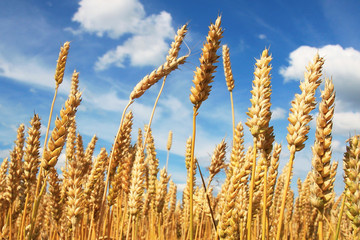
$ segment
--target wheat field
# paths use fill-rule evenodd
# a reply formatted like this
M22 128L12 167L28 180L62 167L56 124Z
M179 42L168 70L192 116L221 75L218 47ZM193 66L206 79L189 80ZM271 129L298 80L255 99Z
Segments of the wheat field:
M99 155L94 155L97 140L96 136L85 146L76 124L76 112L81 103L82 93L79 89L79 72L73 71L70 92L65 103L56 103L57 92L62 83L70 45L67 41L61 48L57 62L54 79L55 92L49 116L43 116L33 115L29 125L21 124L18 128L14 146L9 158L3 159L0 169L0 219L1 239L160 239L263 239L360 239L360 134L349 137L343 159L344 171L337 168L339 163L332 159L332 121L334 114L335 90L331 79L323 78L322 69L325 59L317 54L309 61L297 94L293 98L289 112L286 141L288 146L283 146L275 142L274 129L271 125L271 54L266 47L256 59L247 122L235 122L233 92L235 86L230 59L230 48L220 43L224 35L220 16L211 24L191 83L189 78L189 99L193 106L192 136L184 143L184 164L187 170L186 186L182 194L182 199L177 199L177 186L172 180L168 168L173 132L168 134L166 167L160 169L151 128L154 112L168 74L176 74L178 67L185 63L189 55L178 56L188 29L187 24L179 28L164 63L139 81L129 96L129 102L123 111L118 130L111 149L101 148ZM201 112L201 105L210 95L215 72L218 67L224 67L225 79L215 79L227 85L231 101L232 119L232 142L222 140L214 149L206 180L203 176L195 155L197 117ZM151 87L162 79L162 85L147 125L138 130L138 136L131 136L134 115L129 107ZM290 187L296 153L304 148L307 141L314 108L319 110L316 120L315 140L312 146L312 167L304 181L297 180L297 190ZM345 187L340 197L335 195L334 186L335 176L343 176ZM287 147L291 153L284 169L279 169L279 158L281 150ZM213 179L222 170L226 176L219 191L214 190ZM50 126L51 121L55 127L51 130L47 128L44 142L40 142L40 129L42 125ZM253 140L249 148L245 148L244 131L250 131ZM59 170L57 165L61 152L66 154L66 165ZM52 118L54 104L64 105L56 119ZM321 99L316 99L315 93L322 82Z

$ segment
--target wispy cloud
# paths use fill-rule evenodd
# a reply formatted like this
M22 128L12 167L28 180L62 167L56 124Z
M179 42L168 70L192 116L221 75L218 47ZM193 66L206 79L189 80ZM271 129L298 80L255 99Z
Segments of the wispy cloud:
M54 81L50 81L53 79L54 71L49 68L45 67L41 59L35 57L31 57L25 56L19 53L9 52L5 51L0 52L0 76L19 81L30 84L34 84L42 86L50 87L54 87Z
M166 41L172 38L175 32L171 24L172 18L168 12L162 11L160 13L147 16L143 5L137 0L118 1L114 0L103 2L91 0L83 0L79 2L79 7L72 20L76 22L80 23L80 29L84 32L94 33L100 37L106 35L111 38L118 39L125 35L130 34L122 45L118 45L115 49L110 50L99 58L95 65L95 70L105 70L111 66L124 67L124 62L128 57L131 66L143 66L148 65L155 66L161 64L162 58L167 52L168 45Z

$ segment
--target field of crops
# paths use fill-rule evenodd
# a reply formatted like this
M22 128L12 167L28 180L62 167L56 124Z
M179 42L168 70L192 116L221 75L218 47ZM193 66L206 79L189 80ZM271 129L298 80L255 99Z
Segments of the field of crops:
M49 117L48 122L41 123L38 115L34 114L27 128L21 124L9 159L3 159L0 169L0 226L2 239L184 239L360 239L360 135L350 136L343 160L344 170L337 168L338 162L332 161L332 121L334 113L335 90L332 80L322 77L322 69L325 59L317 54L309 62L298 92L293 98L289 114L286 141L288 146L283 146L275 142L274 130L271 124L271 53L265 48L256 60L250 102L245 123L235 122L232 91L235 85L231 68L230 49L221 43L223 32L220 15L209 29L193 79L189 84L189 99L193 105L192 134L184 145L184 164L187 170L187 182L181 199L177 199L177 188L167 171L168 159L164 168L160 169L151 128L156 103L148 124L138 131L138 136L131 136L134 115L128 108L154 84L162 84L157 100L160 96L168 74L175 74L178 67L186 62L188 55L178 56L188 29L187 24L179 28L164 63L140 81L129 95L129 101L123 112L118 131L111 149L102 148L96 157L94 151L97 140L95 135L85 147L81 135L77 132L76 113L81 101L82 93L79 89L79 72L73 71L70 93L65 103L56 103L57 89L62 84L70 43L66 43L61 47L55 73L55 92L49 116L42 116L43 121ZM204 180L195 156L197 116L201 114L201 105L211 93L211 85L214 80L214 71L223 66L231 103L233 132L231 142L222 141L216 147L211 158L211 164ZM316 118L315 141L312 146L312 167L305 180L297 182L298 189L290 189L296 153L302 150L307 142L313 111L316 107L320 110ZM224 171L226 176L219 192L213 190L212 180L220 171ZM334 182L336 177L344 176L345 189L339 197L334 194ZM278 169L281 149L287 147L291 154L283 170ZM40 142L40 127L52 122L55 128L46 130L45 142ZM66 165L61 170L56 167L61 152L66 154ZM249 148L245 148L244 131L250 131L253 138ZM56 119L52 118L54 104L64 105ZM167 147L168 154L171 149L173 135L170 130ZM315 98L315 93L323 81L320 100Z

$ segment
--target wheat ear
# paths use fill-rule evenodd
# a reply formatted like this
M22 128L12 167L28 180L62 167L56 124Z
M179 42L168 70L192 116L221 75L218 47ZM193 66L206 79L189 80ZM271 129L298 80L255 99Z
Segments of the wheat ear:
M351 221L352 226L353 230L353 236L356 240L360 235L360 202L359 193L360 189L360 185L358 180L360 175L360 134L352 137L348 140L349 144L346 149L346 153L344 155L344 170L345 174L344 178L345 184L345 192L346 200L345 204L347 208L345 212L347 216Z
M289 169L283 194L278 226L276 240L280 240L282 224L281 225L284 215L284 211L287 193L289 187L293 164L295 156L295 152L302 150L305 146L305 142L310 128L308 125L312 118L310 112L314 109L316 104L315 99L315 91L321 82L320 78L322 74L322 67L324 63L324 59L320 58L317 53L313 59L313 63L310 63L304 75L305 80L300 83L301 94L296 94L294 99L291 104L291 107L288 119L289 121L287 139L290 152Z
M227 45L223 45L222 50L223 62L225 78L227 87L230 94L231 107L232 113L233 135L235 134L235 120L234 111L233 96L234 82L230 59L229 48Z
M220 27L221 23L221 17L219 16L215 22L215 24L211 24L209 28L209 32L207 37L207 41L204 45L202 50L202 54L200 58L200 67L196 67L195 75L193 81L195 86L191 88L190 101L194 104L193 111L193 129L191 149L190 182L190 232L190 240L193 240L194 236L193 225L193 173L195 163L194 158L195 141L196 123L196 116L201 103L207 99L210 93L211 89L210 83L212 83L214 78L213 73L215 72L216 66L214 65L219 57L216 53L220 45L220 40L222 37L223 29Z
M253 200L254 189L255 183L256 163L257 145L259 144L264 149L264 144L268 142L271 135L269 126L269 122L271 117L270 107L271 85L270 87L271 81L270 71L272 68L269 62L273 59L269 54L266 48L262 53L261 58L255 62L256 67L254 73L253 88L251 92L252 93L252 97L251 101L252 105L247 113L249 117L246 124L250 129L251 134L253 135L254 147L254 155L252 161L252 169L251 180L249 188L249 203L247 223L247 239L250 240L251 236L251 228ZM265 192L264 201L266 201L266 178L264 182L265 183L264 190ZM265 179L267 173L265 169ZM267 162L265 164L267 167Z
M36 183L36 176L40 162L40 130L41 124L40 119L38 115L34 114L34 116L30 122L31 126L28 131L28 137L26 141L26 145L24 159L24 177L25 191L26 197L24 207L22 220L20 229L19 234L23 233L23 228L25 223L25 219L27 214L27 208L29 200L31 187Z
M331 173L331 167L330 163L331 157L331 146L332 138L331 134L332 130L332 120L334 112L334 106L333 106L335 99L334 86L330 80L326 79L324 91L322 93L322 100L319 105L319 113L317 119L316 131L315 136L316 137L314 145L312 149L313 153L311 177L313 182L310 186L310 200L313 206L319 210L321 216L323 215L325 206L329 203L333 196L333 183L335 180ZM323 239L323 231L322 227L323 223L323 218L321 217L319 223L319 239Z
M168 167L169 155L172 144L173 134L174 133L170 130L168 135L167 148L167 153L166 166L166 170L168 170Z
M44 150L43 157L39 174L38 173L37 189L35 193L35 200L31 220L31 224L30 231L28 237L29 240L31 239L37 215L38 208L42 196L46 187L46 176L44 179L42 187L40 193L41 173L42 168L46 171L45 176L49 170L55 166L57 162L66 140L68 129L72 119L74 118L78 107L81 101L81 93L78 89L78 73L74 71L72 79L72 84L70 93L68 98L65 103L65 108L61 109L60 114L60 118L55 119L55 126L52 132L47 146Z
M220 172L221 169L225 168L225 159L226 151L227 145L226 147L225 139L223 139L216 147L212 156L211 160L211 164L209 168L209 176L208 181L207 188L209 188L211 182L216 174Z

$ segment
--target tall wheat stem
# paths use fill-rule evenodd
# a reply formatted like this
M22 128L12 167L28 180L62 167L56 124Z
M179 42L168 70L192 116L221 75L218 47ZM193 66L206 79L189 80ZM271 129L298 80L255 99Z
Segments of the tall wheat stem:
M233 95L232 91L230 91L230 96L231 106L232 114L232 118L233 130L232 128L233 132L233 137L235 134L235 119L234 110Z
M151 115L149 121L146 133L144 138L143 143L144 149L145 147L146 142L149 132L149 131L151 127L152 122L156 107L159 99L161 95L165 84L166 78L168 76L165 76L163 80L162 84L157 97L154 104Z
M189 206L190 214L190 223L189 228L190 240L192 240L194 239L193 230L193 191L194 167L195 160L194 157L195 142L196 130L196 123L197 109L195 106L193 109L193 126L192 137L191 152L191 156L190 175L190 189L189 193L190 197L190 208Z
M344 210L346 200L346 196L343 192L343 197L341 205L341 207L338 219L336 230L336 234L334 238L336 240L338 240L339 235L340 231L341 221Z
M318 232L319 240L323 240L324 239L323 236L323 214L324 213L320 212L320 217L318 225Z
M264 186L263 199L263 204L262 221L262 240L268 239L266 234L267 232L266 228L267 210L267 178L268 166L269 165L265 164L264 175L264 183L263 188Z
M289 188L291 176L292 174L292 169L295 156L295 151L291 151L293 152L290 152L290 159L288 165L287 177L285 182L285 186L283 190L282 202L281 203L279 220L277 228L277 231L276 240L280 240L281 234L282 224L284 216L284 212L287 194Z
M251 240L251 231L252 211L253 194L255 177L256 162L257 148L257 141L255 137L254 139L253 155L252 164L252 169L251 180L249 190L249 206L248 210L247 227L247 239L250 240Z

